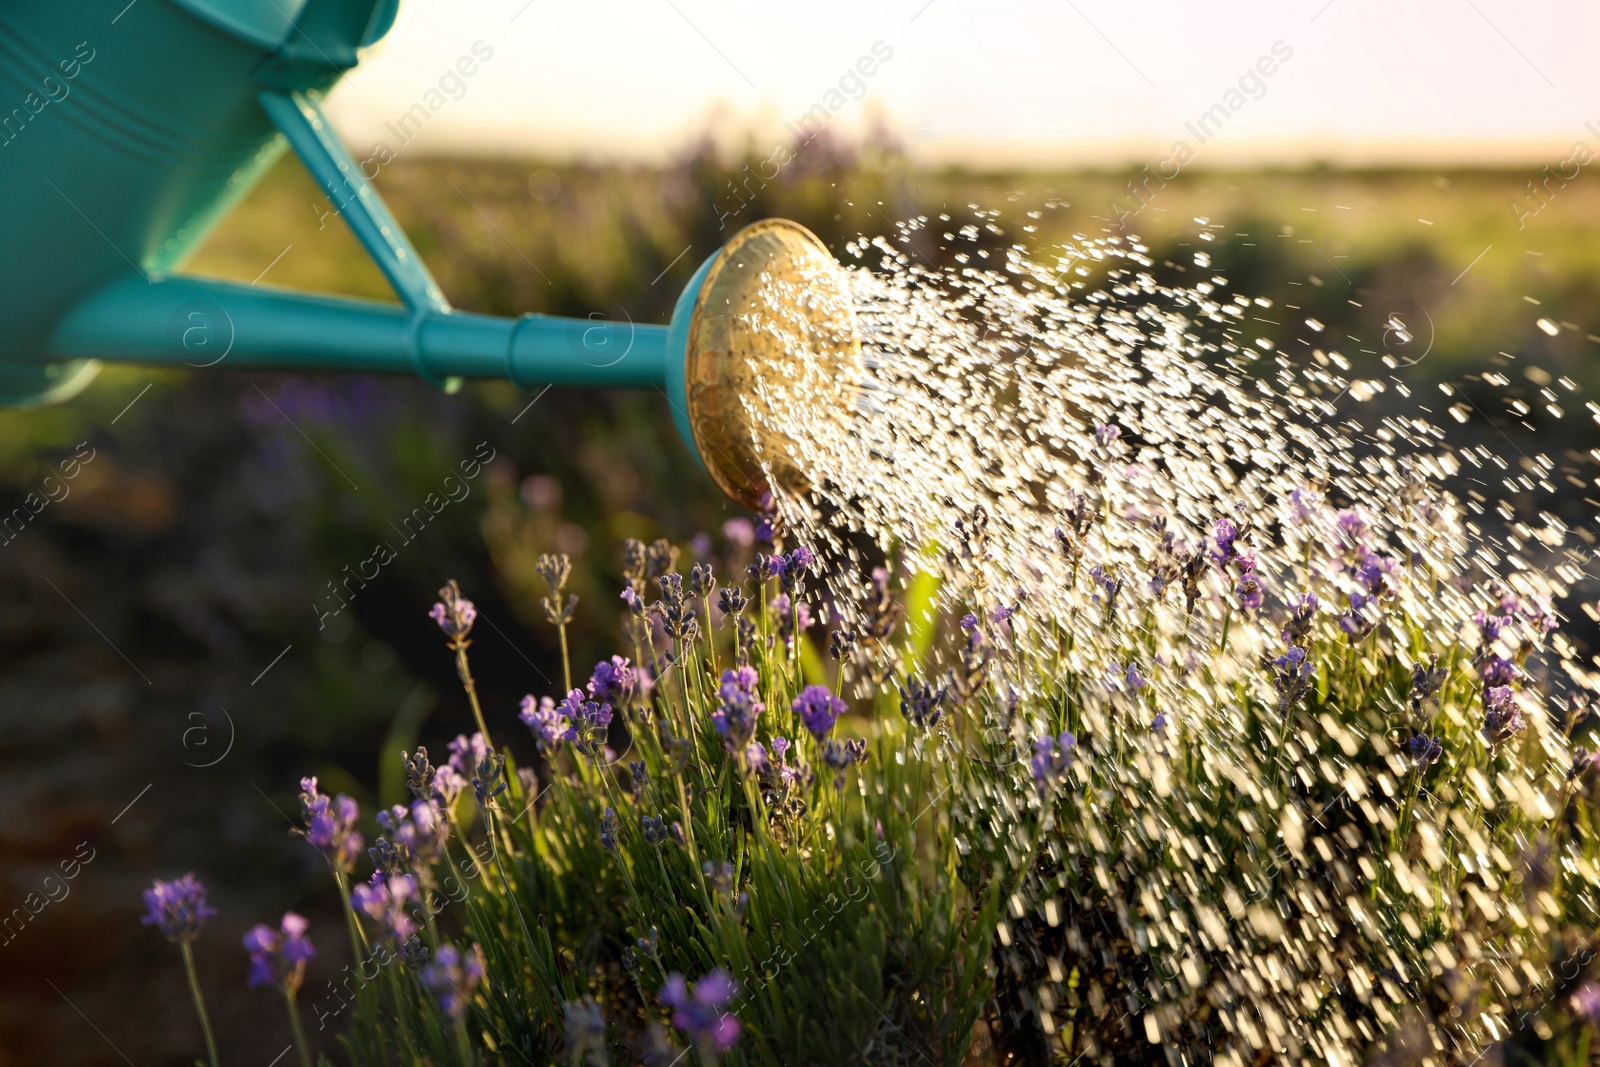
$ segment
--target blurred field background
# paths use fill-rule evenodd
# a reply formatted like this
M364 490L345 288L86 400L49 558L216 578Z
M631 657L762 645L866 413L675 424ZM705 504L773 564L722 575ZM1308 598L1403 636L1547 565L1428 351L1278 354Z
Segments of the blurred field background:
M11 509L84 440L97 451L71 486L0 551L0 894L8 912L84 840L96 855L70 887L0 948L0 1063L185 1063L199 1041L175 952L136 922L147 881L197 869L222 913L196 948L226 1059L266 1063L288 1040L276 998L244 989L243 931L292 907L309 915L320 948L303 998L314 1003L345 961L319 858L287 833L301 773L360 798L365 812L401 797L397 752L471 730L450 658L425 613L440 582L454 576L485 613L472 653L491 726L520 739L513 712L523 693L559 693L555 633L538 619L533 561L542 550L571 552L580 597L573 661L581 666L613 651L621 537L711 538L739 511L720 498L676 436L660 394L548 393L536 402L504 384L476 385L447 397L416 381L234 373L222 367L188 375L113 368L69 405L0 417L0 505ZM1245 325L1293 361L1336 347L1363 377L1385 383L1339 404L1367 425L1424 407L1463 444L1482 442L1514 463L1544 452L1555 462L1570 525L1596 514L1586 457L1600 433L1586 406L1600 384L1600 185L1580 176L1519 225L1514 198L1533 208L1526 171L1198 171L1144 187L1144 205L1121 229L1144 238L1164 280L1226 275L1232 291L1267 298ZM921 214L970 222L968 204L1003 210L1005 238L1039 246L1117 228L1117 210L1139 207L1127 173L977 173L912 168L888 137L853 145L822 135L771 181L751 180L768 148L720 154L709 139L669 167L593 167L528 160L402 159L383 169L376 182L456 306L505 315L533 312L665 322L687 277L736 227L773 214L806 224L843 257L846 241ZM324 198L291 158L229 218L189 270L262 284L387 299L384 283ZM497 458L337 615L320 628L313 604L384 541L399 546L394 526L486 442ZM941 264L935 223L909 254ZM1418 339L1408 348L1391 334L1395 314ZM1445 409L1462 402L1478 409L1459 427ZM1031 224L1027 210L1065 201Z

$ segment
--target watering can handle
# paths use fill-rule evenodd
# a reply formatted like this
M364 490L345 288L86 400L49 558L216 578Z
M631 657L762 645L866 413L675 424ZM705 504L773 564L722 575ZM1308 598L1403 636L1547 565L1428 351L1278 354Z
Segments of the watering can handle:
M450 304L405 234L356 161L348 153L318 103L307 89L264 89L257 95L262 108L286 139L389 282L417 323L428 314L450 312ZM438 388L453 391L461 383L441 378L429 368L413 339L412 362L416 373Z
M337 136L322 109L307 90L268 90L260 91L258 101L376 263L402 301L412 310L447 311L450 305L390 211Z

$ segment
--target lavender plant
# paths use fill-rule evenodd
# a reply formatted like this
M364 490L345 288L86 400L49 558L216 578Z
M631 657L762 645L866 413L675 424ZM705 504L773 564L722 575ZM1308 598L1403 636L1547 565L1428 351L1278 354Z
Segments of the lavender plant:
M961 1062L989 989L984 967L998 900L961 885L957 840L942 804L957 771L946 750L913 737L909 724L876 715L889 705L849 704L824 678L804 679L800 643L810 640L804 577L816 558L805 548L764 557L746 584L720 582L706 565L682 581L669 545L626 547L625 632L635 652L597 663L584 688L523 699L524 749L540 763L536 774L521 774L481 730L452 742L449 762L435 766L424 749L403 755L411 802L377 814L365 880L358 875L363 841L353 800L322 795L314 778L303 781L304 836L324 855L344 900L361 981L342 1041L351 1062L681 1062L716 1063ZM309 949L289 916L281 933L261 926L247 938L254 978L279 985L292 1008ZM433 612L469 694L473 694L467 645L475 607L449 582ZM873 632L880 647L896 641L892 624Z
M459 737L438 767L423 749L403 756L411 802L377 814L368 875L347 892L352 949L365 967L343 1040L350 1062L963 1063L979 1042L998 1062L1306 1061L1467 1062L1491 1045L1540 1063L1586 1063L1599 1002L1593 915L1600 760L1566 743L1588 720L1580 704L1552 717L1529 673L1552 627L1537 597L1501 595L1443 642L1396 607L1429 575L1404 566L1407 532L1312 508L1293 525L1219 521L1192 538L1156 530L1176 564L1150 557L1165 581L1121 581L1116 615L1106 613L1103 557L1119 532L1101 512L1065 536L1083 591L1080 625L1042 625L1027 594L996 606L984 582L945 577L944 643L922 658L907 637L887 569L864 582L832 678L804 674L798 645L816 636L781 626L782 572L795 556L769 555L750 578L766 590L662 572L640 618L657 620L634 650L661 672L619 655L597 664L583 689L523 700L524 750L541 764L524 775L479 732ZM364 845L353 802L302 782L307 834L343 890ZM311 948L293 915L249 935L252 983L275 984L293 1004ZM1161 611L1182 619L1210 598L1224 610L1211 647L1159 629ZM191 940L205 911L203 899L173 891L162 920ZM982 515L955 527L958 557L982 559ZM1280 568L1267 531L1284 539L1291 565ZM1255 574L1262 603L1238 587Z

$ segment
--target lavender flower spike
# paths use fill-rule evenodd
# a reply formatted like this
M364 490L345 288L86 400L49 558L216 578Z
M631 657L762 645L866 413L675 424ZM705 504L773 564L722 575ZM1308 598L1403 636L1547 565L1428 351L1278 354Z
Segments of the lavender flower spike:
M616 708L626 707L636 687L636 673L627 658L615 655L608 661L601 661L595 666L587 686L587 691L593 699Z
M690 989L683 975L676 973L669 975L660 995L662 1001L673 1009L672 1024L704 1049L729 1050L738 1040L741 1030L738 1020L724 1009L737 992L737 985L722 969L716 969L707 974Z
M1259 609L1263 602L1263 593L1259 578L1254 571L1247 570L1240 575L1235 587L1235 592L1238 598L1240 609L1246 611L1254 611Z
M432 962L422 969L420 979L437 997L441 1009L452 1022L461 1022L475 989L484 976L485 966L481 947L474 942L468 952L463 953L452 944L446 944L439 948Z
M410 875L386 874L380 871L367 883L354 887L351 894L352 907L376 921L398 943L404 942L417 932L418 927L406 909L406 902L417 895L416 883Z
M434 605L429 614L444 633L454 641L462 640L470 633L477 615L475 604L462 596L456 581L452 579L439 592L440 601Z
M721 703L712 716L713 723L729 751L742 756L753 739L757 720L765 709L764 703L756 699L759 683L759 676L754 668L744 666L724 671L719 689Z
M303 982L307 961L315 955L315 949L306 934L309 924L305 918L293 912L288 912L282 917L280 931L265 924L257 924L243 937L243 945L251 957L247 983L250 987L275 986L292 997Z
M522 699L518 717L533 733L540 752L549 753L555 750L567 733L568 722L565 716L561 714L552 698L545 696L535 699L531 694Z
M206 889L195 877L193 873L188 873L167 883L157 879L143 894L148 911L141 919L141 924L157 926L168 939L178 944L187 944L197 939L204 920L217 914L206 902Z
M359 814L356 802L344 793L331 798L319 792L315 776L302 778L301 804L305 829L301 831L309 842L320 851L338 871L350 875L363 848L363 837L354 827Z
M1486 709L1485 722L1482 732L1489 746L1495 747L1508 740L1516 733L1525 728L1526 724L1512 689L1507 685L1488 687L1484 695Z
M822 685L810 685L805 688L792 704L792 710L799 715L804 726L820 743L832 728L839 716L845 713L848 705Z
M1407 755L1418 770L1424 770L1442 757L1443 747L1439 739L1423 734L1419 734L1410 738L1406 746Z
M1043 735L1035 741L1035 753L1031 760L1031 771L1042 795L1047 794L1065 775L1076 755L1076 736L1069 731L1064 731L1057 737Z

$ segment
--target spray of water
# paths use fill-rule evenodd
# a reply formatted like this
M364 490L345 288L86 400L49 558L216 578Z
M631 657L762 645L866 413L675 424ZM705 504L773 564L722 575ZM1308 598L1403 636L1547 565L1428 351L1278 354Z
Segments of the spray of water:
M792 341L787 372L766 377L746 405L757 440L782 440L811 489L776 499L790 530L833 562L831 626L855 639L857 696L899 691L910 738L961 765L951 813L975 892L1001 892L1008 903L996 940L997 997L1029 1018L1030 1041L1102 1060L1360 1063L1377 1048L1411 1049L1418 1061L1465 1062L1518 1026L1506 1007L1538 989L1568 923L1595 927L1594 841L1557 820L1572 789L1571 730L1594 678L1554 618L1582 579L1592 535L1555 517L1553 460L1453 445L1427 409L1373 418L1357 411L1385 383L1356 379L1339 351L1306 342L1291 356L1246 327L1270 305L1233 292L1202 250L1184 265L1185 287L1158 282L1149 249L1135 239L1079 237L1046 255L1003 240L999 213L973 208L968 220L915 218L890 239L859 241L850 286L864 339L862 372L846 403L808 350L794 311L826 287L770 285L751 322ZM919 663L880 635L888 593L870 586L870 555L893 552L940 583L926 627L950 619ZM954 266L927 266L915 249L941 237ZM930 702L951 709L931 734L915 730Z

